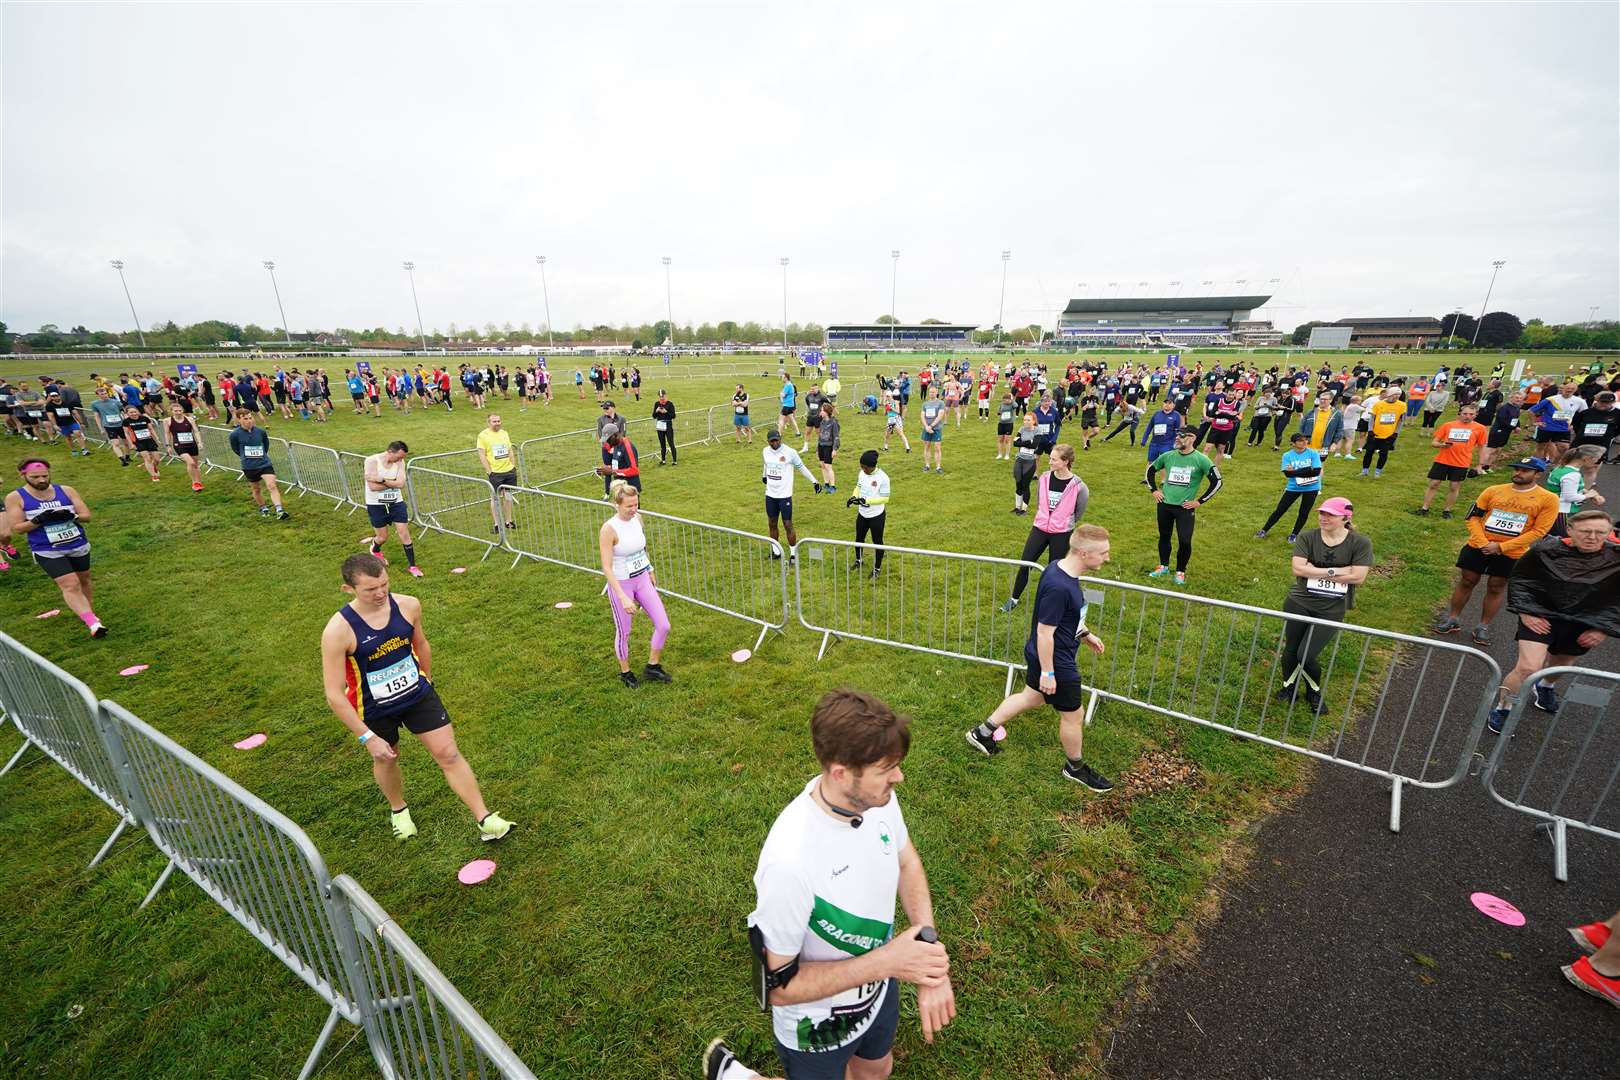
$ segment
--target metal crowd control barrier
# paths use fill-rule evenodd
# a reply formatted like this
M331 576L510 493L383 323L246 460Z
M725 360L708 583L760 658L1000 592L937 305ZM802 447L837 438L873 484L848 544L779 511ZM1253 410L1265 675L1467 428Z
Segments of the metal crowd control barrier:
M1577 667L1552 667L1537 672L1521 687L1482 778L1487 791L1498 803L1542 821L1537 827L1551 833L1555 879L1568 881L1568 829L1572 827L1620 841L1620 800L1610 801L1620 783L1620 711L1616 706L1620 675ZM1538 681L1564 679L1557 714L1527 711ZM1541 731L1539 743L1532 735L1532 728ZM1532 736L1514 742L1519 734Z
M476 448L415 456L411 459L413 463L421 463L423 467L445 473L485 480L487 475Z
M232 473L239 477L242 475L238 456L230 450L229 439L231 428L198 424L199 430L205 433L202 442L201 457L206 471L220 470Z
M352 921L357 945L354 969L367 1041L379 1069L388 1078L449 1078L498 1076L510 1080L535 1080L532 1072L386 912L356 881L344 874L332 880L333 893Z
M523 441L518 449L520 479L525 487L540 488L590 475L601 463L601 446L596 429L592 427L553 434ZM636 432L631 432L632 441L636 441ZM638 444L638 453L644 452Z
M129 824L137 823L99 729L100 715L93 693L83 683L6 634L0 633L0 706L25 740L0 772L0 776L11 770L32 744L57 763L121 817L119 823L88 865L97 866Z
M789 603L782 547L765 536L648 511L640 511L658 592L758 625L761 630L753 648L757 650L771 631L785 628ZM505 547L515 555L513 566L526 557L600 575L602 571L599 543L600 528L614 512L611 503L536 489L503 487L502 493L520 493L526 498L513 528L505 531Z
M347 495L347 502L351 505L350 516L356 511L362 509L366 504L365 462L367 456L347 451L339 451L338 456Z
M345 477L338 452L330 448L292 441L288 445L288 454L300 493L310 492L330 498L341 504L351 501Z
M1008 689L1017 671L1024 669L1023 648L1029 628L1028 608L1004 614L998 607L1010 596L1014 576L1021 567L1030 570L1030 583L1025 595L1031 602L1042 571L1039 565L1011 559L820 538L802 538L794 549L795 587L800 624L823 636L816 658L821 659L832 641L848 638L1007 668ZM863 561L858 568L852 565L858 555ZM875 568L881 554L882 570Z
M141 824L170 861L140 906L148 905L177 867L332 1007L299 1077L309 1078L340 1017L358 1025L363 1017L352 993L344 957L356 955L351 932L333 898L325 862L304 831L278 811L113 701L100 702L109 743Z
M504 544L504 526L495 510L495 492L483 475L476 478L420 466L418 458L407 461L408 500L413 518L421 527L486 545L483 560Z
M1500 684L1500 668L1477 648L1110 580L1082 578L1088 604L1087 623L1107 647L1102 657L1080 649L1080 676L1089 693L1086 715L1091 720L1100 700L1115 701L1388 779L1391 783L1390 830L1398 833L1404 784L1437 790L1455 785L1466 775L1490 706L1490 694L1479 691ZM1307 701L1306 677L1284 669L1291 637L1298 641L1292 657L1315 657L1320 669L1318 706Z

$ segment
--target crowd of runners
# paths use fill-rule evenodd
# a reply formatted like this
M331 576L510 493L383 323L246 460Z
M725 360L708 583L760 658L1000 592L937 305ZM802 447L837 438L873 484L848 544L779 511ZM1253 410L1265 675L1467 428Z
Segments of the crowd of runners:
M1481 580L1486 584L1472 641L1490 645L1490 624L1504 602L1517 617L1517 662L1501 685L1488 730L1500 734L1520 687L1540 668L1573 663L1607 636L1620 636L1620 545L1594 480L1620 437L1619 373L1593 369L1574 379L1520 379L1440 366L1431 378L1399 379L1363 363L1353 367L1155 366L1077 360L1060 370L1032 362L959 361L881 377L859 408L883 416L882 446L861 451L850 496L856 546L852 571L880 577L893 482L879 461L915 422L924 474L943 475L943 444L982 430L973 447L1011 465L1014 515L1034 515L1019 559L1046 562L1031 603L1022 684L965 736L974 751L997 756L1005 727L1021 714L1048 706L1059 715L1060 778L1102 794L1114 785L1084 757L1085 711L1078 656L1108 647L1088 623L1084 580L1110 561L1110 533L1084 521L1091 493L1076 464L1098 442L1126 436L1158 528L1158 560L1148 577L1186 584L1199 509L1221 492L1234 459L1269 455L1283 482L1277 502L1253 533L1261 541L1290 514L1291 578L1281 610L1320 622L1285 621L1279 652L1282 696L1323 710L1322 656L1375 564L1374 539L1356 525L1355 485L1378 482L1395 452L1433 453L1424 490L1414 491L1412 513L1447 518L1466 504L1454 590L1434 632L1455 634ZM927 1041L956 1015L948 952L933 923L927 879L894 795L911 737L907 721L871 694L834 690L816 704L810 732L821 770L779 816L760 855L750 927L760 1006L772 1010L777 1052L788 1077L886 1077L898 1018L899 981L913 983ZM321 642L327 704L367 753L399 840L418 833L404 795L397 750L401 727L422 740L487 841L507 836L514 824L488 809L434 689L421 600L391 591L386 545L397 540L410 575L420 577L407 504L407 442L396 439L364 460L367 549L342 563L342 588L353 597L327 624ZM227 439L260 514L287 519L262 416L326 422L334 411L325 372L275 368L274 372L100 379L89 402L64 381L0 382L5 430L25 441L88 455L87 430L156 481L170 456L185 466L194 491L202 491L203 417L235 420ZM643 471L612 391L640 400L640 369L596 364L573 377L596 392L605 514L597 539L620 679L626 688L675 681L661 661L671 630L640 510ZM837 493L840 382L784 371L759 453L771 558L792 557L796 477L818 494ZM37 452L24 459L0 520L0 550L15 559L19 537L95 638L109 632L92 610L88 505ZM345 371L339 380L357 416L380 416L384 398L396 409L551 400L549 372L535 367ZM516 452L500 415L490 411L473 443L489 485L492 532L515 527ZM1620 1002L1620 962L1603 960L1607 923L1584 928L1599 955L1567 969L1572 982ZM662 464L676 465L675 406L661 389L651 404ZM718 1039L704 1056L706 1080L755 1078ZM754 396L739 383L731 399L735 443L754 443ZM637 672L629 660L637 614L652 625L646 661ZM999 610L1011 614L1028 590L1028 570L1019 569ZM1558 686L1545 679L1531 690L1538 710L1558 711ZM1462 484L1500 470L1508 474L1463 504ZM1334 459L1357 462L1325 498L1324 477ZM895 933L897 901L910 927Z

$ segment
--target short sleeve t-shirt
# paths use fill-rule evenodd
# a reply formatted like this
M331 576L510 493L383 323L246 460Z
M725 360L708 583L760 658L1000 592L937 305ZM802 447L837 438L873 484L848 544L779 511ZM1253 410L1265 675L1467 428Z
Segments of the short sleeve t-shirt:
M1474 449L1485 447L1488 437L1488 429L1476 422L1458 420L1440 426L1436 436L1446 444L1438 451L1434 459L1436 463L1456 467L1467 467L1471 462Z
M511 438L505 430L496 431L486 428L477 436L477 446L484 454L490 473L501 473L515 471L515 466Z
M799 454L788 446L783 445L773 449L768 445L762 450L763 466L763 476L766 481L766 496L779 499L791 498L793 494L795 473L805 467Z
M1314 566L1341 568L1374 565L1372 540L1352 529L1338 545L1331 546L1323 542L1319 528L1310 528L1301 532L1295 542L1292 555L1305 558ZM1330 578L1310 578L1296 577L1288 596L1314 614L1337 617L1354 605L1355 586Z
M1368 407L1369 429L1372 436L1379 438L1387 438L1396 432L1399 422L1406 412L1398 401L1390 402L1381 399Z
M1290 450L1283 455L1280 466L1282 470L1309 469L1322 469L1322 460L1319 452L1313 449L1307 448L1301 451ZM1316 475L1309 477L1288 476L1286 490L1298 492L1313 492L1321 490L1322 480L1320 470Z
M935 399L922 404L922 414L924 422L937 431L942 431L942 424L941 420L946 406L942 401Z
M1205 478L1214 467L1213 462L1205 455L1197 451L1187 455L1171 449L1155 459L1153 468L1165 472L1160 486L1167 504L1178 505L1196 497Z
M120 404L117 400L109 399L98 399L91 404L91 410L99 418L104 429L111 429L121 427L124 423Z
M899 856L909 838L896 794L884 805L863 812L859 830L823 811L811 794L820 777L813 778L775 820L762 849L754 878L757 903L747 923L759 929L768 952L812 962L841 961L866 954L892 938L899 874ZM877 980L810 1003L772 1007L774 1037L790 1049L814 1052L835 1050L858 1039L870 1027L891 988L886 980Z
M1053 668L1060 682L1078 679L1077 657L1080 632L1085 628L1086 600L1079 580L1065 572L1058 563L1051 563L1043 573L1038 584L1029 637L1025 647L1025 661L1032 666L1038 665L1037 630L1040 625L1055 626Z

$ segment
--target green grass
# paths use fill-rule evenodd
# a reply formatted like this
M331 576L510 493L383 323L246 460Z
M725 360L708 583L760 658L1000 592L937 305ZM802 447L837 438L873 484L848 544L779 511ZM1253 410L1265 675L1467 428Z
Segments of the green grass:
M291 501L294 521L279 525L252 515L243 486L218 474L194 497L174 466L156 486L101 453L87 461L52 452L59 479L77 486L92 507L99 611L115 633L92 643L75 619L32 620L60 599L45 576L22 564L0 579L0 625L266 798L309 832L335 872L349 872L370 890L540 1076L687 1077L706 1038L723 1033L766 1063L769 1026L748 1004L743 920L753 903L751 876L768 824L815 769L806 734L810 703L836 684L874 689L914 718L916 734L900 798L932 882L938 922L953 954L960 1017L933 1049L921 1043L909 994L897 1050L907 1077L1055 1076L1091 1073L1094 1037L1143 961L1203 904L1210 881L1249 823L1303 777L1297 758L1166 719L1104 705L1088 738L1088 756L1116 779L1164 756L1192 766L1186 779L1157 792L1130 785L1101 801L1060 782L1054 717L1030 715L992 763L968 751L959 734L999 700L1003 675L989 667L859 643L839 643L817 664L817 637L792 624L743 666L728 657L756 636L748 625L674 600L667 665L678 682L630 694L613 677L610 622L596 577L480 553L474 544L427 533L417 542L429 578L399 585L424 599L437 681L490 805L521 825L496 851L498 875L477 890L455 885L454 870L488 851L420 746L403 745L408 796L423 834L405 849L393 844L364 758L323 704L317 643L322 624L342 601L335 569L367 527L315 497ZM194 887L177 880L143 913L134 909L164 862L143 836L128 835L100 868L82 869L114 822L109 812L37 753L0 783L0 832L8 851L0 948L9 977L0 989L0 1050L15 1076L130 1077L292 1076L318 1029L326 1008ZM1353 622L1416 631L1445 590L1462 523L1410 517L1431 453L1408 435L1381 482L1359 480L1349 462L1329 465L1327 494L1349 494L1389 573L1365 586ZM887 540L895 544L1015 557L1029 522L1010 515L1010 466L993 460L993 427L971 418L945 436L945 476L922 475L919 452L885 456L895 488ZM1208 595L1275 608L1287 587L1288 545L1249 539L1282 487L1274 453L1239 450L1223 494L1201 513L1190 589ZM677 470L647 465L646 508L762 533L758 449L721 444L683 449ZM1152 506L1139 480L1144 454L1114 443L1079 456L1093 520L1114 533L1113 560L1100 574L1138 581L1154 561ZM418 453L469 447L480 424L471 410L361 420L341 410L330 424L270 422L273 434L369 453L401 437ZM838 497L798 496L800 536L850 537L843 499L857 452L881 437L876 420L847 411ZM549 409L496 403L517 440L589 425L597 411L568 388ZM340 1028L325 1076L370 1076L367 1054ZM731 380L669 380L678 408L724 401ZM230 743L256 730L270 734L266 747L243 754ZM1367 827L1379 827L1382 791L1370 783ZM754 377L747 384L768 404L776 381ZM135 661L153 665L133 680L115 674ZM601 489L584 479L560 489L590 496Z

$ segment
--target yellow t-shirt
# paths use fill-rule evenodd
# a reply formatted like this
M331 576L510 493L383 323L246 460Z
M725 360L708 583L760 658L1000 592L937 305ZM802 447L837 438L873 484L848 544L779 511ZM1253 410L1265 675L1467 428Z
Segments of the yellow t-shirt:
M1367 410L1370 432L1374 437L1383 438L1393 435L1396 431L1400 420L1404 415L1406 409L1399 401L1385 401L1380 399Z
M497 432L487 428L478 435L477 447L483 451L489 470L493 473L513 472L516 468L511 438L504 429Z

